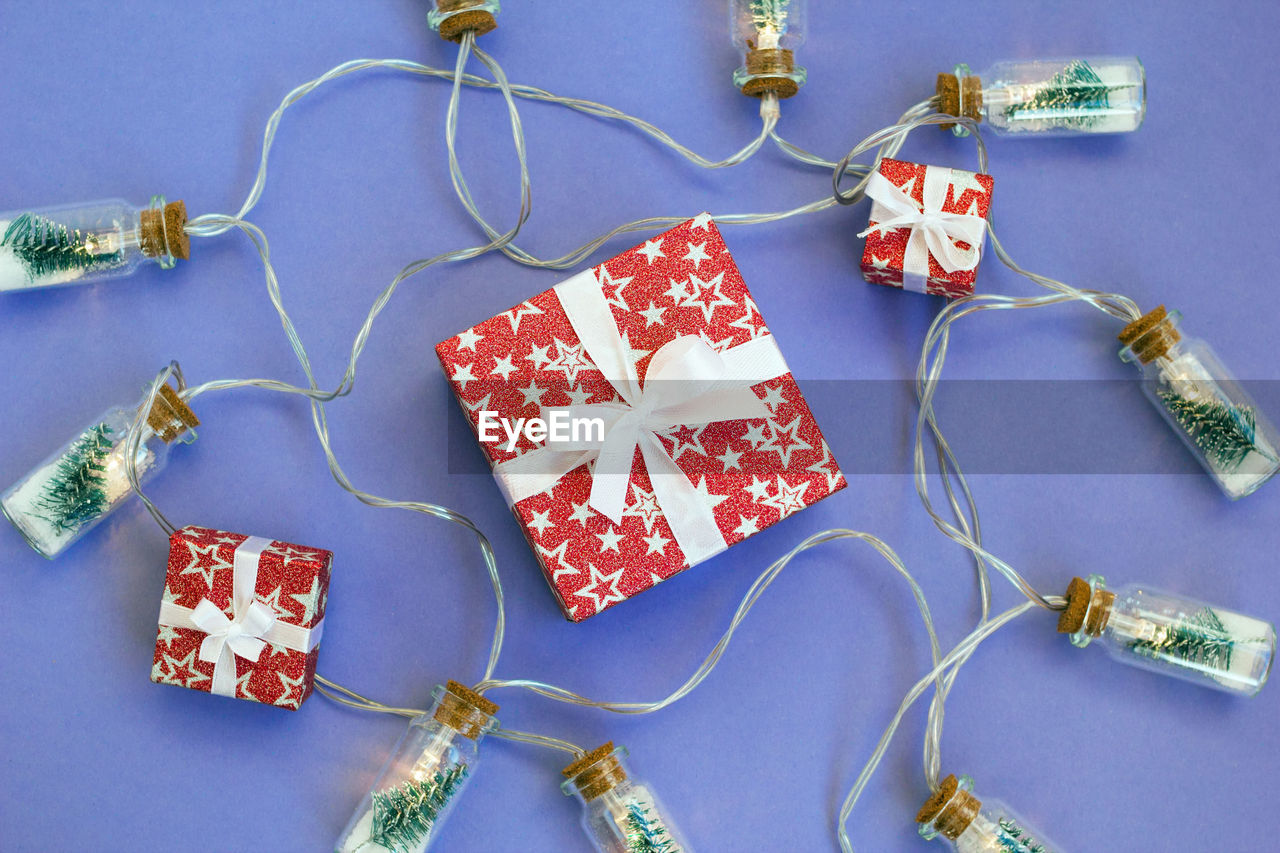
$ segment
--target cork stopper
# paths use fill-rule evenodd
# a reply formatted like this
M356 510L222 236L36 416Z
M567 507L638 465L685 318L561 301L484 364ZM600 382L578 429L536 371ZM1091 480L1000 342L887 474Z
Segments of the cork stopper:
M437 0L437 11L442 14L455 13L440 21L438 32L442 39L453 42L460 42L467 32L473 32L477 38L496 29L497 23L493 14L485 10L471 8L478 5L478 0Z
M981 82L981 78L970 75L959 77L951 73L942 73L937 76L936 93L939 102L937 111L942 114L967 117L977 122L981 122L983 97ZM938 125L945 130L951 130L956 127L955 122Z
M587 753L563 769L562 774L572 781L585 800L592 801L622 783L628 778L625 770L622 766L615 745L610 741Z
M969 826L980 812L981 802L967 791L962 790L956 776L950 775L943 780L939 789L922 806L916 816L917 823L933 823L939 833L952 840L956 840Z
M767 94L774 94L780 99L791 98L799 92L799 83L787 76L795 72L794 51L783 49L762 49L750 48L746 58L746 71L755 78L746 82L741 90L744 95L755 97L762 97Z
M190 240L185 231L187 220L187 212L183 201L179 200L165 205L163 210L152 208L142 211L140 217L140 244L142 252L149 257L163 257L169 255L182 260L190 260Z
M463 685L451 680L446 683L445 691L441 696L433 718L467 738L475 741L484 731L489 724L491 717L499 711L499 706Z
M1098 636L1102 633L1109 621L1111 610L1115 600L1115 593L1101 588L1096 589L1082 578L1074 577L1070 583L1066 593L1067 607L1060 615L1057 629L1059 633L1073 634L1083 631L1090 636Z
M147 416L147 422L150 429L166 443L171 443L190 429L199 426L200 422L194 413L170 385L164 383L161 387Z
M1182 339L1180 333L1170 321L1165 305L1161 305L1124 327L1118 339L1131 351L1141 364L1146 364L1167 354L1170 349Z

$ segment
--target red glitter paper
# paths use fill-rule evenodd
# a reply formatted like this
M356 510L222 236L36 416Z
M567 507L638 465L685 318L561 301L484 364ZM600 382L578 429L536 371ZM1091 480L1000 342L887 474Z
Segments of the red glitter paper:
M233 568L234 551L249 536L190 525L172 535L163 600L194 609L206 597L232 618ZM311 629L324 618L333 553L274 540L261 554L255 591L257 599L273 609L281 622ZM319 646L307 654L268 643L255 663L236 656L236 697L296 711L312 692ZM159 626L154 656L151 681L211 692L214 664L199 660L199 648L206 635L198 630Z
M669 430L662 441L691 483L705 492L722 535L731 546L847 485L793 377L789 373L752 388L773 414L770 419L726 422ZM587 506L593 480L586 465L569 472L552 489L520 501L513 510L567 619L580 622L651 587L690 567L653 497L650 479L637 449L620 526ZM624 341L631 349L642 381L653 352L681 335L697 335L720 350L770 334L710 216L704 214L594 268ZM537 416L541 407L620 401L618 393L586 355L554 291L549 290L438 345L437 354L466 417L477 434L482 409L512 420ZM511 459L536 446L521 436L513 452L506 451L506 441L480 444L492 465Z
M868 234L860 267L867 282L903 289L904 285L903 269L907 244L912 232L908 227ZM994 182L991 175L952 169L952 177L942 212L964 214L973 212L985 219L989 213ZM927 289L928 294L956 298L974 293L977 269L947 273L930 253ZM878 170L894 185L909 190L910 195L922 205L926 168L940 168L892 159L882 159ZM971 248L969 243L958 240L954 244L963 249ZM870 227L879 224L872 218Z

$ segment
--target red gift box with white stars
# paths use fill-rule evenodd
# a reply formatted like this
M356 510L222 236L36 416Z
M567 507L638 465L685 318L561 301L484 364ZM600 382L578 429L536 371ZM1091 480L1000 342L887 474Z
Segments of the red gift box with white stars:
M947 183L941 213L975 215L985 220L990 211L994 182L990 175L951 168L920 164L886 158L880 161L879 172L895 186L900 188L919 205L924 206L926 179L932 174ZM911 229L905 227L867 233L861 265L863 276L870 283L910 290L904 270ZM956 298L972 294L975 288L977 269L947 271L933 254L928 254L928 275L923 277L927 294ZM891 216L878 202L873 202L869 224L872 229ZM955 245L967 250L972 245L960 239ZM981 255L981 241L973 248Z
M238 613L250 599L273 624L255 661L228 651L228 695L296 711L312 692L321 630L325 614L333 553L329 551L190 525L172 534L161 613L151 675L152 681L212 693L218 663L201 660L201 648L210 634L192 627L173 627L189 617L166 619L166 612L184 614L203 607L221 610L223 625L236 624L232 634L252 633L247 622L238 621ZM257 575L238 606L235 602L237 573L244 561L241 549L253 540L262 546L253 563ZM301 639L297 649L284 646L278 635Z
M756 384L743 380L769 417L675 426L655 433L657 440L712 516L719 547L730 547L847 485L796 382L782 362L781 374ZM693 336L719 355L749 344L771 344L767 327L710 215L702 214L592 269L586 287L600 289L600 321L610 317L642 385L656 351L684 336ZM544 491L514 500L513 510L567 619L579 622L667 580L690 567L657 496L641 451L636 449L619 524L590 506L594 466L590 462L571 469ZM438 344L437 355L471 428L479 438L482 411L513 422L536 416L546 408L622 403L622 395L592 360L554 288ZM494 469L544 447L535 435L519 434L511 450L507 436L480 445Z

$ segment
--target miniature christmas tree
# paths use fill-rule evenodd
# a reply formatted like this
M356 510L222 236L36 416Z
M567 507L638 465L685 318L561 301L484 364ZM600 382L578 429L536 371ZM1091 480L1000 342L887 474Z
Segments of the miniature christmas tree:
M376 845L400 853L408 853L428 838L440 813L459 790L467 774L466 765L457 765L424 781L411 779L390 790L375 793L373 823L371 837L360 846Z
M105 423L99 423L83 433L57 463L53 475L45 485L37 504L42 517L60 531L73 530L102 514L110 502L106 487L106 458L112 449L112 428Z
M1230 472L1239 466L1251 452L1258 450L1257 440L1256 415L1251 407L1237 407L1215 400L1191 400L1172 391L1163 391L1160 396L1166 407L1199 448L1224 472Z
M650 810L641 803L633 803L628 806L628 811L625 822L627 853L678 853L678 848L662 824L650 818Z
M1213 609L1206 606L1189 618L1163 629L1163 633L1154 639L1135 642L1130 648L1136 653L1148 657L1172 657L1208 669L1225 672L1230 670L1235 646L1235 641Z
M1072 114L1059 116L1054 119L1065 125L1087 127L1098 120L1100 116L1089 113L1102 113L1109 108L1109 95L1118 88L1105 83L1089 63L1082 60L1074 60L1063 70L1054 75L1025 100L1008 105L1003 112L1006 118L1013 119L1021 113L1041 112L1051 116L1056 112L1068 112Z
M0 240L0 247L8 247L22 264L33 281L48 275L72 271L86 271L99 267L114 265L122 260L121 252L105 253L94 251L94 238L85 236L79 229L73 229L32 213L24 213L9 224Z

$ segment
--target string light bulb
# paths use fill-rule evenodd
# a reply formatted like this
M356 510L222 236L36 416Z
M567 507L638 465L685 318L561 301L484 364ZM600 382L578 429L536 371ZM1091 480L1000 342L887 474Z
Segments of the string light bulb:
M496 15L501 9L500 0L434 0L432 9L428 14L428 23L445 41L460 42L465 34L472 31L477 37L488 33L497 28Z
M575 797L582 806L582 826L598 853L693 853L671 821L667 812L646 784L633 778L624 762L628 754L626 749L608 742L578 759L562 771L566 778L561 787L566 795Z
M972 74L968 65L958 64L953 72L937 75L938 112L984 122L997 134L1012 136L1054 136L1132 132L1138 129L1144 120L1146 107L1146 83L1144 67L1136 57L1083 57L1075 58L1000 62L980 74ZM960 137L970 132L961 125L944 124Z
M1073 645L1084 648L1097 638L1115 660L1226 692L1248 696L1256 695L1267 681L1275 654L1276 634L1273 624L1194 600L1151 589L1144 585L1130 585L1109 591L1102 576L1094 574L1085 579L1073 578L1066 593L1067 607L1060 615L1058 632L1069 634Z
M132 492L126 467L134 425L140 410L147 404L146 397L140 405L112 407L89 424L66 444L0 495L0 508L34 550L52 560L81 538L127 500ZM167 465L170 444L194 442L199 421L175 388L161 384L149 411L140 421L135 463L140 485L150 480ZM182 373L175 367L180 386Z
M807 79L807 69L795 65L794 51L804 40L807 28L807 0L730 0L730 29L733 42L744 54L744 65L734 72L733 83L747 96L762 97L771 94L782 100L794 96Z
M146 260L155 261L164 269L172 268L178 259L189 260L190 244L184 229L188 218L182 200L170 203L157 194L148 207L138 208L120 199L19 211L0 214L0 292L83 284L131 274Z
M1160 306L1125 327L1120 336L1122 360L1137 365L1143 377L1144 392L1227 496L1235 500L1253 493L1280 471L1280 434L1205 341L1184 336L1180 330L1181 313Z
M1049 842L1003 802L992 799L979 799L972 794L973 781L967 774L958 778L952 774L943 780L939 789L923 804L916 817L919 834L926 839L941 838L959 853L1052 853L1059 848Z
M500 707L461 684L451 681L434 689L434 704L428 712L413 719L369 792L360 803L335 848L338 853L423 853L428 850L478 766L478 742L498 724L494 717Z

